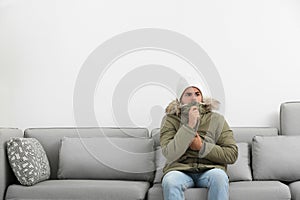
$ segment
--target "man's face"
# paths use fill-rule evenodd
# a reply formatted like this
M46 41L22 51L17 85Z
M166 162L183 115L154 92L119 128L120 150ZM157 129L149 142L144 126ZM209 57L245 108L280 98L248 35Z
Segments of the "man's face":
M193 87L190 87L186 89L183 94L181 98L181 103L183 104L187 104L193 102L200 102L198 103L202 102L202 97L201 93L198 89Z

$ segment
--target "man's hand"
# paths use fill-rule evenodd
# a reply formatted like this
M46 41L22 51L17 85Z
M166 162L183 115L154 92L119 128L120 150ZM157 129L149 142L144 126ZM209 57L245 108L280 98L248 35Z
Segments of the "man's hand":
M202 144L202 140L201 137L197 134L190 145L190 148L193 150L197 150L198 152L201 148L203 143Z
M200 118L200 114L198 109L197 106L192 106L189 111L189 113L188 126L189 126L193 129L194 129L197 123ZM198 129L198 127L195 128Z

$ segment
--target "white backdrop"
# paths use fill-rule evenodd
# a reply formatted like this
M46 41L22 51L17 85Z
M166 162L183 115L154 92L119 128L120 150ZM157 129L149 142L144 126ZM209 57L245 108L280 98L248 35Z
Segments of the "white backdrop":
M231 126L273 126L278 127L279 107L282 102L300 100L300 80L299 76L300 70L300 2L296 0L264 0L242 1L237 0L221 1L176 1L172 0L162 1L116 1L62 0L58 1L46 0L0 0L0 127L17 127L23 129L30 127L76 126L73 107L73 94L77 76L85 60L101 44L116 35L129 31L144 28L155 28L171 30L186 36L201 46L214 63L222 80L226 99L224 115ZM131 55L114 64L116 70L106 75L106 87L95 91L95 113L100 126L112 126L117 125L112 114L111 93L120 78L134 66L150 63L179 66L181 61L162 53L144 52ZM128 113L135 125L151 128L159 126L164 108L174 95L158 85L153 85L134 90L128 102ZM87 122L85 126L95 126Z

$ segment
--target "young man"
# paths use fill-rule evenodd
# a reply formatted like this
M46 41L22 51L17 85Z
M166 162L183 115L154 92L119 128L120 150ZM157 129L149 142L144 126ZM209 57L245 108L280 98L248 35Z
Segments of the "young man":
M190 86L183 89L179 95L178 99L170 103L166 110L166 114L162 121L161 127L160 140L163 154L167 160L164 169L164 176L162 182L163 192L165 200L184 200L184 192L187 188L194 187L204 187L208 188L208 200L229 200L229 191L228 193L229 181L226 172L226 166L235 162L238 155L238 149L231 130L223 116L212 111L213 105L203 100L202 92L197 86Z

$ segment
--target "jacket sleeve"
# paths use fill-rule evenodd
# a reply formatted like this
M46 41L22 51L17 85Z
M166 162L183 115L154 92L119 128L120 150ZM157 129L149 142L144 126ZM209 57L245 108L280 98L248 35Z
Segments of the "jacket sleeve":
M199 152L199 157L202 158L209 160L216 163L225 164L232 164L237 160L238 154L238 148L234 139L233 134L224 118L221 115L218 120L218 126L216 130L216 133L215 138L210 138L208 137L204 139L202 148Z
M160 130L160 143L162 148L162 152L163 154L166 158L169 163L174 161L180 158L186 151L196 135L196 132L191 128L185 125L182 125L176 132L176 127L174 123L177 122L173 119L167 115L163 118Z

